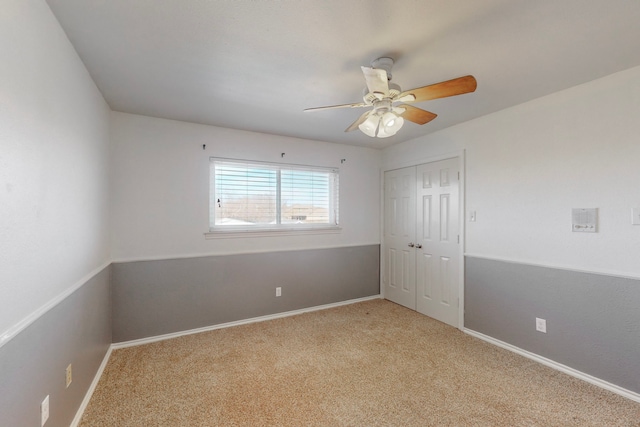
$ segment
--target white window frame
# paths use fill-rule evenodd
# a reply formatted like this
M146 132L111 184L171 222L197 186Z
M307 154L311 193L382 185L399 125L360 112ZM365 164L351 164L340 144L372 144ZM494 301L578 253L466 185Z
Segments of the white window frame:
M210 187L209 196L209 232L205 233L206 239L221 238L244 237L250 236L254 237L282 235L321 234L342 232L339 223L339 168L267 162L247 160L210 157L209 182ZM218 195L216 194L215 171L216 164L235 165L242 167L265 167L277 171L276 218L277 224L227 225L215 225ZM281 170L295 170L311 172L329 173L329 223L313 224L303 224L281 223Z

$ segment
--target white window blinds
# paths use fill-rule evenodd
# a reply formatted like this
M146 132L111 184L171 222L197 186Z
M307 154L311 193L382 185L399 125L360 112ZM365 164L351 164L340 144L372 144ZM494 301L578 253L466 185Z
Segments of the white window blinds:
M338 225L338 169L318 167L211 158L210 163L210 231L225 230L305 229L311 228L334 227Z

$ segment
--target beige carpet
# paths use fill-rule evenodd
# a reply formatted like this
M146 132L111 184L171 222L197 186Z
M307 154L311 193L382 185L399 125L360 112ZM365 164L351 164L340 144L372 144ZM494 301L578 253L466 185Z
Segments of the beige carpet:
M297 316L202 333L136 347L115 350L82 419L81 426L463 426L640 426L640 404L626 399L471 337L451 327L384 300L375 300Z

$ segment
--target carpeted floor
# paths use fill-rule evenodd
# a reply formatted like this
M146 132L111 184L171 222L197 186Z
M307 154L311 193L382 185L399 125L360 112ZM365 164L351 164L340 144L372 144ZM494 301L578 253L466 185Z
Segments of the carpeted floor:
M197 334L140 346L115 350L82 419L81 426L465 426L640 426L640 404L629 400L469 336L455 329L385 300L375 300L286 318Z

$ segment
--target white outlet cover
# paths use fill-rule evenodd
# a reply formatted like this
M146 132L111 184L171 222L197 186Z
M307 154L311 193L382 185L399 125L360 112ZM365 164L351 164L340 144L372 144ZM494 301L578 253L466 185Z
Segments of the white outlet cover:
M536 330L543 333L546 333L546 319L536 318Z
M47 395L45 399L42 401L41 406L41 426L44 426L49 417L49 395Z

